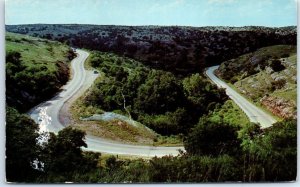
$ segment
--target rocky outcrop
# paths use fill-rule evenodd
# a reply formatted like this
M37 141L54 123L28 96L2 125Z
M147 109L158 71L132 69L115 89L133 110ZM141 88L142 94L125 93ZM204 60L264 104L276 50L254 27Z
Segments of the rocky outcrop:
M287 118L291 118L296 119L297 117L296 104L291 101L285 100L286 99L270 96L265 96L260 100L262 105L263 105L271 111L275 115L286 119Z

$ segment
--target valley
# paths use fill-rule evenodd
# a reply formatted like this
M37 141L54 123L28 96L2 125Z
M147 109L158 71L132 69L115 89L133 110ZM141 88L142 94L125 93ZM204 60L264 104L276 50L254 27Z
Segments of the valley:
M114 26L97 26L83 25L81 29L78 25L21 25L17 26L7 26L8 30L48 38L44 39L19 34L7 33L8 44L6 65L9 84L14 90L7 93L7 115L8 151L9 168L15 168L16 160L25 160L22 156L29 151L31 160L41 159L45 165L40 167L43 171L33 170L30 162L24 161L23 170L29 172L25 179L32 177L38 182L71 180L76 181L112 182L132 181L136 182L193 181L260 181L262 176L267 181L288 180L295 178L296 134L296 120L292 118L296 108L294 104L296 96L296 54L293 27L275 29L271 28L247 27L240 28L214 27L199 28L179 27L172 32L179 33L193 33L178 41L177 48L168 48L169 42L162 45L152 43L152 52L144 50L144 44L133 54L128 53L128 43L121 43L121 35L130 28ZM218 38L219 43L224 35L252 40L253 48L246 49L243 45L236 46L226 56L223 50L231 46L229 38L224 38L224 46L217 48L202 48L194 43L197 35L205 36L204 30L212 43ZM104 27L104 37L107 43L102 43L103 48L95 48L99 43L92 43L85 33L100 31ZM164 37L168 41L172 27L150 27L135 27L138 31L167 32L157 36ZM275 119L252 104L252 102L268 109L280 118ZM265 43L256 43L253 38L257 33L265 38ZM34 142L35 147L24 146L21 150L17 142ZM34 100L31 105L24 105L28 97L40 96L40 100ZM24 101L20 106L13 101L14 92L22 96L18 101ZM150 43L146 38L142 36L133 44L131 38L126 41L135 46L142 37ZM33 88L25 97L22 88ZM70 45L63 44L49 39L60 40ZM47 139L43 144L39 144L38 139ZM192 47L184 46L189 40ZM54 29L56 35L47 34ZM201 41L201 45L205 46L209 42ZM19 77L24 74L34 77ZM24 114L33 105L28 115ZM120 36L111 34L115 30ZM166 60L166 55L172 55L170 59ZM113 47L116 41L118 46L123 48ZM186 174L186 170L191 170L190 175ZM174 63L174 58L182 59ZM15 152L20 156L14 157ZM276 30L276 37L272 37ZM175 49L181 51L173 53ZM38 85L35 81L42 81ZM152 59L151 55L158 56ZM288 162L285 157L291 158ZM75 47L86 47L81 49Z

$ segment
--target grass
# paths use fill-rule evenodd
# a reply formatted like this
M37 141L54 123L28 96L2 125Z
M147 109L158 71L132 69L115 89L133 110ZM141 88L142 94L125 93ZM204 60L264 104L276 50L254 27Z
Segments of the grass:
M296 86L294 89L283 91L285 92L274 92L273 91L272 96L274 96L286 99L292 101L294 101L296 104L297 100L297 95L296 88L297 90Z
M87 70L92 70L96 69L92 67L90 62L92 57L92 53L94 53L92 51L88 49L84 49L84 51L89 52L87 53L91 53L90 54L86 60L84 64L84 68ZM82 48L81 50L83 50Z
M68 46L58 42L32 37L25 35L10 33L6 32L6 51L16 51L22 53L22 61L26 63L27 66L33 66L37 64L42 64L47 66L48 70L52 71L56 71L56 67L55 62L59 61L66 62L70 62L67 58L66 54L68 54L69 47Z
M260 109L264 111L265 112L270 115L278 121L280 121L283 119L275 115L271 112L265 107L258 102L253 101L253 100L246 95L242 93L241 92L241 91L232 84L227 82L228 85L237 92L241 95L248 101L259 108ZM224 79L223 81L225 81Z
M296 55L292 55L287 58L287 61L289 61L293 63L295 66L297 63L297 55L295 54Z
M138 160L147 161L151 159L152 159L152 157L144 156L127 155L119 154L120 155L105 153L101 153L101 155L100 159L98 163L98 166L106 167L106 162L109 158L114 157L118 160L116 161L122 161L122 162Z
M236 87L239 90L245 90L246 92L245 96L246 94L252 100L258 103L260 99L267 94L284 98L291 101L296 102L297 98L297 91L296 93L297 86L295 82L291 80L291 76L296 76L296 72L288 75L289 77L286 78L286 83L284 87L280 89L278 89L272 90L272 82L274 81L270 75L264 71L262 71L254 75L248 77L237 82L232 86ZM277 76L286 76L284 72L280 72ZM257 85L253 88L252 85Z
M241 126L246 125L250 122L248 117L247 116L232 100L229 100L224 103L221 108L217 109L209 114L208 116L210 121L216 122L220 122L220 121L236 126Z
M179 135L163 136L159 135L154 139L153 144L153 146L182 146L183 144L183 136Z
M86 131L87 133L92 135L98 137L104 138L109 140L121 142L126 143L142 145L152 145L153 141L153 139L156 135L152 132L145 129L139 127L135 127L123 121L117 120L113 120L111 121L83 121L74 124L74 127L78 128L78 129Z
M86 94L87 95L89 91L90 91L94 88L92 88L96 83L100 81L101 82L104 78L104 76L98 76L98 77L95 81L93 86L90 88L80 97L71 105L71 111L72 115L75 119L79 119L81 117L88 117L94 114L101 114L105 112L101 109L97 107L91 105L87 106L84 102L84 98Z

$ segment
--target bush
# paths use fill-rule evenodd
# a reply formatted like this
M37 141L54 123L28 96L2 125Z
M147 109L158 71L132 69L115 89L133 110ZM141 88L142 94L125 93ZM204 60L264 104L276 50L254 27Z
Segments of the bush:
M286 80L284 79L279 79L275 81L273 81L271 82L272 86L272 87L276 88L273 90L277 89L280 89L284 87L286 83Z
M238 128L224 123L218 123L209 121L205 118L201 118L198 125L191 129L190 133L187 136L184 142L184 146L187 152L188 153L194 155L210 155L215 156L223 154L236 155L239 151L240 140L237 138L238 136L237 132Z
M247 136L244 135L242 146L244 151L244 161L243 163L245 168L244 173L246 181L292 181L296 179L297 171L297 120L288 119L274 124L269 128L262 131L257 129L255 130L251 129L245 131Z
M285 69L285 66L281 64L281 61L277 59L273 60L272 60L270 64L270 67L276 72L277 72L281 71Z
M281 55L281 58L286 58L290 56L290 55L286 53L286 54Z
M216 157L200 156L192 156L183 155L175 157L169 156L165 156L161 158L154 158L150 160L150 165L149 172L151 177L149 181L156 182L212 182L233 181L237 181L241 180L241 176L239 173L239 169L235 166L236 162L234 158L227 155L221 155Z

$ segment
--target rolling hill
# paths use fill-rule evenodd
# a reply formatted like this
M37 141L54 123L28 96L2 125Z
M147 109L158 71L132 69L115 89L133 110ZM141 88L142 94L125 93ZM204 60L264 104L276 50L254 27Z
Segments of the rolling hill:
M203 71L202 70L206 67L214 65L230 59L235 58L243 54L254 51L262 47L283 44L296 45L296 27L283 27L279 28L257 27L252 26L248 27L209 27L149 26L124 26L102 25L86 25L66 24L62 25L36 24L31 25L6 25L6 31L19 33L61 41L76 47L107 52L112 52L130 57L156 68L183 74Z

